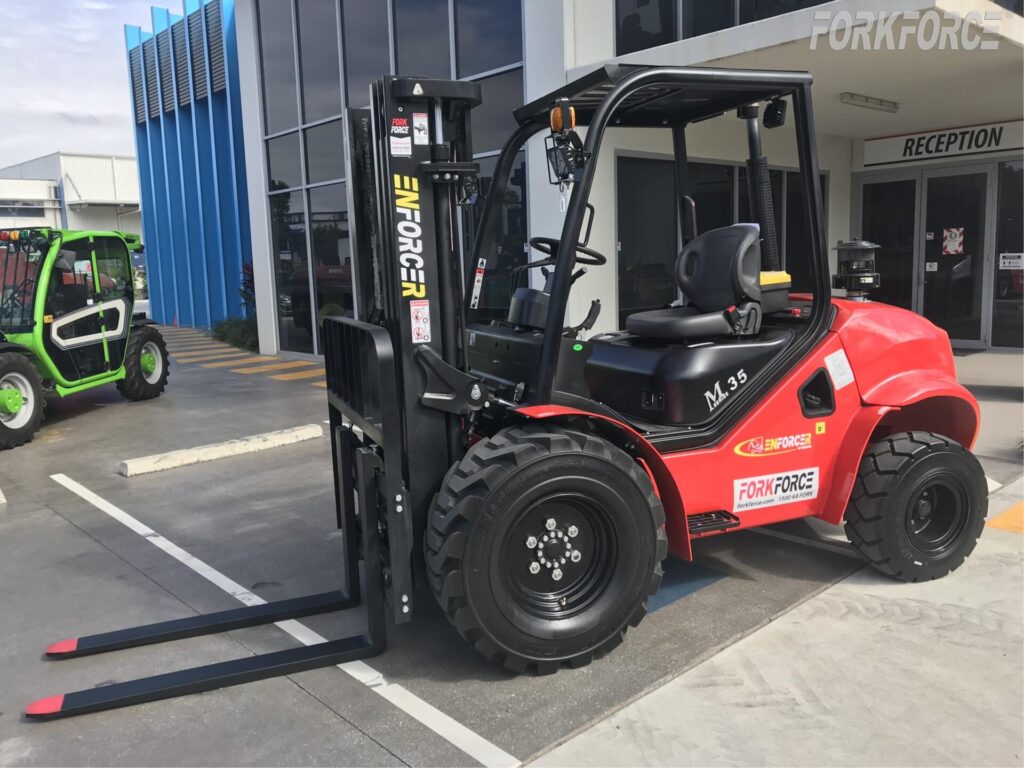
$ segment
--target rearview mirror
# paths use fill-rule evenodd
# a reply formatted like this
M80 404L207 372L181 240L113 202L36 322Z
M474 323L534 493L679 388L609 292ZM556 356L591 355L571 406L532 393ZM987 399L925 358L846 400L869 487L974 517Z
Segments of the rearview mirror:
M763 119L763 124L766 129L772 129L780 127L785 124L788 105L786 101L780 98L775 98L770 101L764 112Z

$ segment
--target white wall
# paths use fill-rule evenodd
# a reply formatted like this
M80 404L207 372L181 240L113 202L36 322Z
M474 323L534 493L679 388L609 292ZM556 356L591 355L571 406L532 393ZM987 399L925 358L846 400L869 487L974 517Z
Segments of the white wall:
M44 217L10 216L0 216L0 228L39 227L60 227L60 211L58 201L56 200L54 183L48 180L0 178L0 201L15 201L21 203L32 203L44 209Z

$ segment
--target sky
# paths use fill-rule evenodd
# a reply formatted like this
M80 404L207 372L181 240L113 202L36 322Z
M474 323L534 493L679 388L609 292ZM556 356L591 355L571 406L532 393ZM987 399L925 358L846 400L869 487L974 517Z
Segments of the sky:
M180 0L165 3L155 0L0 0L0 103L3 107L0 125L0 168L57 151L135 154L124 36L125 23L151 30L150 5L158 5L180 11Z

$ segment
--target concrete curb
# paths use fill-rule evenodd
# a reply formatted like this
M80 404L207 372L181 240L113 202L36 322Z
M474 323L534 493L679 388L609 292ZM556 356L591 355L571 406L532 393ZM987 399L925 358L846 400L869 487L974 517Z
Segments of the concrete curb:
M310 424L303 426L240 438L219 443L161 453L122 461L119 468L119 474L128 477L171 469L228 457L252 453L283 446L321 437L325 432L319 424Z

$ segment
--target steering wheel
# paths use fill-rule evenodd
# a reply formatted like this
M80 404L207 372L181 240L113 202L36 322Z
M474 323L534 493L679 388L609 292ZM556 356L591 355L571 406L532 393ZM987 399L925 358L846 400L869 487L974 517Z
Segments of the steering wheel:
M583 254L584 258L577 255L575 262L578 264L598 266L604 266L607 262L607 258L599 252L577 244L575 249L577 254ZM558 248L560 241L554 238L540 237L535 237L530 239L529 243L531 247L544 254L550 257Z

